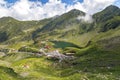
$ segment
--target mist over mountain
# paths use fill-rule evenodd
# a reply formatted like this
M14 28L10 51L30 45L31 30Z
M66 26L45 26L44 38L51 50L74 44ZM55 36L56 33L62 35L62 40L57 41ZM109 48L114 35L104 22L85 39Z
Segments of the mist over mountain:
M46 18L41 20L25 21L20 21L15 19L11 17L4 17L0 18L0 75L0 80L4 79L5 80L42 80L96 80L119 80L120 76L120 41L120 8L113 5L110 5L103 10L92 15L76 9L74 9L61 15L55 16L50 18Z

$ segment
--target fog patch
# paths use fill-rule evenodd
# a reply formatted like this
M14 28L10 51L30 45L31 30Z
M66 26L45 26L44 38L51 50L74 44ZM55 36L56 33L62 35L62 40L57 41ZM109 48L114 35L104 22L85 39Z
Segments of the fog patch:
M84 16L79 16L78 15L77 20L83 21L88 23L92 23L93 21L92 15L87 14Z

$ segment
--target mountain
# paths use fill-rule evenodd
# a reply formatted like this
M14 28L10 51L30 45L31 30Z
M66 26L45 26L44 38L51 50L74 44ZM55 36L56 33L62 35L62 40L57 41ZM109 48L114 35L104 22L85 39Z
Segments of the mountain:
M0 36L1 34L0 38L0 42L13 43L18 41L31 40L32 40L31 36L32 32L38 28L39 28L44 24L49 21L47 19L39 21L19 21L10 17L4 17L0 19Z
M71 11L60 16L52 20L41 28L36 30L36 31L33 32L33 38L35 41L36 42L41 40L45 38L50 39L55 39L53 38L62 39L69 39L69 41L73 41L70 39L74 39L75 36L77 36L76 40L74 40L73 44L74 42L78 42L80 41L76 41L78 38L79 40L80 35L88 33L95 32L94 35L94 36L90 35L88 36L92 36L88 39L89 38L84 38L81 40L82 42L87 44L87 42L100 32L105 32L115 28L119 27L120 23L119 24L120 20L120 9L118 7L111 5L109 6L102 11L97 13L93 15L92 14L93 20L94 21L90 23L76 19L80 16L81 17L83 17L87 14L78 10L71 10ZM87 40L82 40L85 39Z
M106 7L104 10L93 15L93 17L94 17L96 22L103 22L112 18L115 16L119 16L120 14L120 9L117 7L113 5L109 5L111 6ZM106 17L106 15L107 15L107 16Z
M120 8L119 8L115 6L111 5L112 6L109 6L102 11L97 13L93 15L93 17L97 25L98 28L99 26L100 30L100 31L104 32L110 30L108 29L113 29L119 26L120 25L119 21L120 23L120 16L119 18L120 14Z
M92 19L92 21L86 21L84 20L87 14L84 12L74 9L62 15L53 17L53 18L44 19L39 21L19 21L10 17L6 17L0 18L0 75L1 73L0 79L3 79L8 80L8 78L11 80L42 80L40 79L49 80L103 80L119 80L120 70L120 15L120 8L117 7L113 5L110 5L103 10L90 16ZM58 51L64 56L66 56L62 58L58 57L63 60L56 59L55 57L46 56L46 54L42 54L43 49L45 53L58 53Z
M77 16L83 16L86 14L84 12L74 9L70 11L69 12L64 14L59 17L58 17L55 19L54 19L44 26L43 27L41 30L42 32L50 30L48 31L52 31L56 29L63 29L68 28L66 27L72 24L72 23L76 23L76 21L75 21Z
M83 16L86 14L84 12L74 9L70 11L58 17L54 18L51 20L50 21L50 22L46 24L41 28L36 30L33 34L34 34L33 37L33 38L37 36L36 35L43 33L52 33L50 34L54 33L52 34L58 34L60 29L60 33L63 29L63 33L64 31L65 30L70 30L75 28L74 25L76 25L76 29L79 25L79 22L76 18L79 16Z
M43 40L45 37L45 35L47 39L51 39L48 37L50 36L52 37L53 35L55 39L55 37L60 38L64 37L63 38L70 36L70 37L75 35L78 34L78 35L83 33L86 32L90 31L92 29L92 25L94 25L89 23L82 21L84 20L78 20L78 17L83 17L87 14L83 12L75 9L72 10L58 17L51 20L50 21L49 23L45 24L42 28L38 29L37 30L33 32L33 38L35 41L35 38L39 38L39 35L41 40L43 35Z
M66 42L72 43L78 46L83 47L87 46L89 42L93 41L91 42L102 40L103 38L112 37L113 37L120 34L115 33L118 31L119 31L120 21L120 9L117 7L113 5L107 6L104 10L99 12L92 15L93 21L94 22L90 22L90 23L83 20L78 20L78 17L82 17L84 20L86 13L78 10L74 9L62 15L55 17L38 21L19 21L14 19L10 17L5 17L0 19L0 40L1 44L6 44L10 45L16 43L16 44L22 42L29 43L30 41L30 44L38 46L41 41L43 41L48 40L53 41L53 43L57 45L54 41L55 40L60 40ZM111 34L113 35L109 35L109 33ZM33 43L35 43L35 44L31 44ZM64 44L65 43L61 44L64 45ZM97 38L94 38L95 37Z

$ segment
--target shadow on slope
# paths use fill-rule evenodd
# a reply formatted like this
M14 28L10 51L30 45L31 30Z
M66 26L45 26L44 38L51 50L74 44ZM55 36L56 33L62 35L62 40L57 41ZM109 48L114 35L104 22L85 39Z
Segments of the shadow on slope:
M23 80L17 73L16 74L12 68L11 68L0 66L0 80L4 80L2 79L7 80L21 80L22 79Z

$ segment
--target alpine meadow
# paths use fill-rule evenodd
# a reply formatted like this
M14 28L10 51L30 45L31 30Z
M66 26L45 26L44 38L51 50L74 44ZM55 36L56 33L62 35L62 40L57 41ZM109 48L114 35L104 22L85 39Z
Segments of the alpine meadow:
M89 15L86 13L82 11L75 9L73 9L61 15L53 16L55 17L46 18L39 20L20 21L12 17L4 17L0 18L0 80L120 80L120 8L114 5L110 5L98 12L93 14L94 15Z

